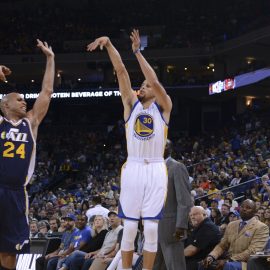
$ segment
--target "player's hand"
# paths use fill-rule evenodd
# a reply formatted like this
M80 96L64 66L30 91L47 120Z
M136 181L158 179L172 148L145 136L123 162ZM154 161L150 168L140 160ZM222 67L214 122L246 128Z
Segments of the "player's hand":
M41 49L44 54L48 57L54 57L54 52L52 51L52 47L48 45L46 41L42 42L41 40L37 39L37 47Z
M132 48L133 52L134 52L139 49L140 49L140 41L139 30L135 29L133 29L133 31L131 33L130 38L132 42Z
M94 50L98 47L100 47L101 50L103 50L103 47L108 45L110 41L109 37L104 36L104 37L97 38L95 41L87 45L87 51L91 51L90 52Z
M175 239L180 241L181 240L186 236L186 229L181 228L177 227L176 226L175 233L172 235L176 238Z
M11 70L7 67L3 65L0 65L0 80L5 81L6 79L5 75L6 76L7 76L11 74Z

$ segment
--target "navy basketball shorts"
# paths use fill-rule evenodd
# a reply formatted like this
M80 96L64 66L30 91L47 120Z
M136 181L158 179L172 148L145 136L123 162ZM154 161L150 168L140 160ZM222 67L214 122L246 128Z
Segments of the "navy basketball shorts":
M29 253L29 235L28 212L28 198L27 193L25 189L13 190L15 189L4 188L0 186L0 245L0 252L14 253L16 254L25 253Z

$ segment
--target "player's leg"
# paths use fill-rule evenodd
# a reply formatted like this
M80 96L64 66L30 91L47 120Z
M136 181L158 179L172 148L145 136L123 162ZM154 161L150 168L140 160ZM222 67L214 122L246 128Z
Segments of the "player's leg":
M29 226L27 220L27 204L28 200L26 192L23 190L13 190L2 188L0 188L0 213L3 220L0 227L0 262L3 269L16 269L16 254L29 253Z
M158 220L144 220L144 235L145 239L143 255L144 260L143 261L143 269L152 269L154 264L156 254L157 250L158 234Z
M153 268L155 258L157 250L158 242L158 221L161 217L162 210L164 206L167 192L167 184L168 180L166 167L165 163L161 162L162 163L151 163L147 165L147 171L145 179L147 181L142 208L142 218L144 221L144 235L145 239L143 255L143 268L148 270Z
M6 224L11 222L11 218L13 211L12 212L13 209L10 203L10 192L6 189L0 187L0 215L2 220L0 223L0 269L15 269L16 267L16 255L15 250L13 253L12 251L7 249L7 242L10 238L10 235L7 235ZM12 223L16 223L15 220L12 220ZM12 232L10 232L10 233L12 237ZM12 200L12 195L11 198Z
M137 234L138 228L138 221L130 220L126 220L128 219L124 220L124 227L122 240L121 245L122 263L123 269L131 269L132 265L133 256L134 250L134 242Z
M0 270L4 270L8 269L13 270L13 269L15 270L16 268L16 254L8 253L0 253Z
M142 164L134 162L129 162L122 167L121 176L121 185L120 202L118 216L124 219L124 228L122 241L121 246L121 250L123 266L123 269L131 269L132 265L132 261L134 249L134 241L136 237L138 226L138 220L140 219L142 200L143 202L143 185L141 171Z

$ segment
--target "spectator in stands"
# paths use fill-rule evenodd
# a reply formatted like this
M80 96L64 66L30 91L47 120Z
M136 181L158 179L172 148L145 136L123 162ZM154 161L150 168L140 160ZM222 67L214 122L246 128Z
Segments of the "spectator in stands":
M50 231L49 229L48 234L56 233L58 232L58 228L60 223L59 219L54 217L51 217L49 221Z
M264 222L270 229L270 206L267 206L269 207L265 210L264 217Z
M190 218L193 228L191 235L187 239L185 246L184 252L186 260L186 265L188 270L198 270L198 262L199 262L206 257L210 250L220 241L221 237L218 227L209 219L204 209L200 206L193 206L190 212Z
M219 189L216 188L216 182L212 181L210 181L208 193L207 191L208 196L209 194L208 198L211 199L215 199L217 195L217 192L219 192ZM212 194L214 195L211 195Z
M108 265L109 269L113 268L113 266L112 262L115 260L118 260L117 269L121 269L122 267L122 261L120 261L121 257L121 250L120 252L122 238L123 236L123 229L121 229L118 234L117 241L115 246L113 250L109 253L98 259L100 260L95 259L92 264L89 270L101 270L108 269L107 267ZM138 239L138 237L136 237L135 240L135 246L132 263L133 266L139 256L136 253L137 249L137 245L136 242ZM116 256L117 254L117 258Z
M89 226L87 226L87 216L85 215L80 215L82 214L78 215L77 214L77 219L76 226L79 230L77 233L76 237L75 235L75 241L74 248L77 249L81 250L86 247L86 246L91 240L91 230Z
M64 218L61 218L60 221L60 225L58 229L58 232L61 233L65 232L66 230L66 224L65 226L66 223Z
M269 176L267 175L263 175L261 179L262 181L262 190L261 188L260 193L264 194L263 195L263 197L266 197L269 201L270 195L270 183Z
M108 231L107 224L107 217L106 219L101 215L96 215L94 219L93 225L92 228L92 238L90 242L84 247L81 250L88 253L97 251L98 250L102 247L105 237Z
M203 175L201 178L202 180L200 184L200 187L204 190L209 190L210 184L210 183L206 175Z
M200 203L200 206L203 207L208 217L212 216L211 215L211 211L208 207L207 200L206 199L202 199Z
M84 200L81 204L81 214L85 214L85 216L89 208L89 202L86 200Z
M101 215L106 218L108 217L109 210L101 205L102 201L100 196L99 195L95 195L92 200L93 208L90 208L86 213L87 218L88 216L88 222L91 222L93 219L95 215Z
M39 213L38 214L38 220L48 220L47 213L48 212L44 209L41 209Z
M218 201L218 209L221 210L221 208L224 203L224 199L221 192L218 192L215 199L216 200Z
M47 235L49 228L49 224L47 220L42 220L38 222L38 228L39 230L38 234L38 238L43 237L45 237Z
M213 199L210 204L210 209L216 208L217 210L218 208L218 200L217 199Z
M29 210L28 217L30 221L34 219L38 220L37 219L37 215L34 207L29 207Z
M230 186L234 186L240 184L241 178L241 172L237 171L234 172L234 177L231 181L229 185Z
M55 195L52 191L49 191L47 198L47 201L51 201L49 202L55 203L57 201L57 197Z
M114 198L114 195L113 190L112 190L110 185L109 185L106 187L105 198L112 199Z
M224 204L230 206L230 211L233 211L232 206L232 200L226 197L225 196L224 203Z
M249 192L250 194L250 198L256 202L256 201L260 201L261 199L261 194L258 194L258 192L256 188L254 187L252 187Z
M38 221L33 219L30 223L29 225L30 227L30 238L37 238L38 236Z
M47 214L47 218L51 218L53 215L55 211L54 206L53 208L53 203L49 201L49 202L46 203L45 209Z
M75 226L76 217L72 214L69 214L65 219L65 224L66 230L63 235L61 241L61 243L58 249L48 254L44 257L39 257L36 261L36 270L43 270L45 265L47 270L55 270L57 266L59 268L63 259L68 255L74 250L75 237L77 234L78 230Z
M94 252L98 250L102 247L105 237L108 231L107 228L107 222L103 217L103 216L96 215L94 220L93 225L91 232L92 232L92 237L91 241L87 242L80 250L76 250L69 255L61 269L64 270L69 269L73 269L70 267L75 267L74 263L78 265L80 263L77 261L81 259L81 265L83 265L84 261L84 259L87 253ZM77 268L80 269L80 267Z
M238 211L236 210L235 210L229 213L229 222L235 221L239 219L240 217L240 215Z
M103 243L101 248L98 250L93 251L88 253L83 253L78 251L74 253L73 259L72 260L70 264L70 268L68 269L77 270L88 270L94 261L94 266L96 265L100 265L104 256L108 254L114 250L117 242L117 239L119 231L123 228L121 224L121 220L120 220L115 212L109 212L108 215L111 228L111 229L106 235Z
M248 261L250 255L263 250L268 240L269 236L269 228L264 224L259 221L254 217L256 209L256 205L253 201L248 199L241 204L240 211L241 220L239 220L229 223L224 236L219 244L212 250L204 261L204 268L201 269L206 269L212 265L211 269L220 269L227 270L231 269L238 270L242 270L242 266ZM218 260L223 253L227 252L227 258ZM213 268L214 264L216 264L215 268Z
M83 249L90 243L91 239L91 231L90 227L87 226L87 219L86 215L77 215L77 219L76 226L78 229L74 238L74 250L81 250ZM69 265L69 261L68 260L72 253L74 252L72 252L63 259L59 265L60 266L61 266L60 270L63 270L68 269Z
M235 210L235 208L238 208L238 203L235 199L234 201L234 193L232 191L228 191L226 194L226 198L232 200L232 202L231 206L232 210Z
M210 218L213 223L218 226L222 225L221 224L221 214L219 210L220 209L214 208L211 209L211 214Z
M259 209L258 210L256 213L259 218L260 221L263 222L264 222L264 217L265 211L263 207L263 206Z
M229 223L229 219L230 205L224 204L223 204L221 208L221 224L226 223L224 224L228 224Z

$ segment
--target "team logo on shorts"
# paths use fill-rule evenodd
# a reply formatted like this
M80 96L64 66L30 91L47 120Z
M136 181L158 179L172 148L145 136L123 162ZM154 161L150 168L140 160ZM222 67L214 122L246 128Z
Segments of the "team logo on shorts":
M135 135L138 139L145 140L150 139L154 134L153 135L154 129L154 123L153 118L151 115L147 114L144 113L137 116L134 127Z
M17 251L23 250L21 249L25 246L23 245L29 244L29 240L24 240L22 244L18 243L18 245L17 243L15 247Z

